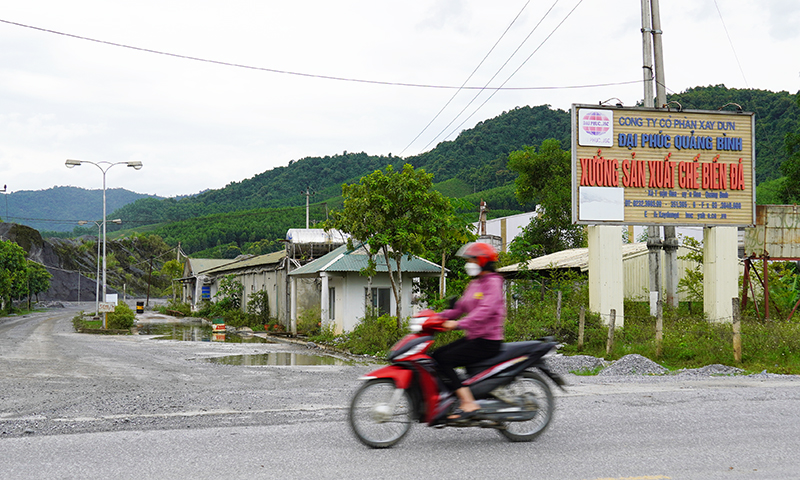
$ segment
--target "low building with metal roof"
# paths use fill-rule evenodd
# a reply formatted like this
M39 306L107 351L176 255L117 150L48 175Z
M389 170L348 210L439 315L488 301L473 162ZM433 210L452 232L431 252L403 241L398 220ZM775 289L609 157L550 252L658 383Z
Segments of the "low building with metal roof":
M367 289L372 288L372 307L380 314L396 315L396 304L392 293L387 264L382 254L374 257L377 273L370 279L359 272L368 265L368 251L362 245L350 251L345 244L328 254L290 272L293 287L292 302L292 318L296 320L299 296L296 292L299 282L313 282L318 285L321 319L324 325L331 325L336 332L351 331L367 313ZM415 279L422 277L433 277L441 275L441 266L416 256L406 257L401 260L402 282L401 306L404 317L413 313L412 286Z
M533 272L543 276L550 276L556 272L571 271L578 273L586 273L589 269L589 248L574 248L539 257L523 262L499 268L498 272L508 279L514 279L522 276L524 271ZM645 242L622 244L622 254L624 285L624 298L639 301L649 301L649 251ZM679 279L684 277L686 270L696 268L699 264L693 261L678 258L678 270ZM691 250L682 244L677 251L678 257L686 256ZM678 301L686 301L685 294L678 292ZM662 250L662 265L664 260Z

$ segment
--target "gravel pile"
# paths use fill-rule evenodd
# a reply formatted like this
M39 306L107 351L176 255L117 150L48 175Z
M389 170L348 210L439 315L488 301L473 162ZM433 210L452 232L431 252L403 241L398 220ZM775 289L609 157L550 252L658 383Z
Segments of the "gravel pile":
M561 375L568 373L584 373L595 372L598 368L607 367L610 363L602 359L586 355L565 356L563 355L555 355L546 358L546 362L550 370Z
M744 373L744 370L734 367L727 366L719 364L714 364L695 369L683 369L677 372L677 375L684 376L712 376L735 375Z
M625 356L614 362L609 366L598 373L599 376L630 375L662 375L668 373L667 369L647 358L637 354L631 354Z
M672 373L668 369L649 359L637 354L631 354L612 362L599 358L585 355L565 356L560 354L545 358L550 371L563 375L569 373L577 374L584 373L590 374L598 371L597 376L653 375L667 375L671 374L683 377L700 377L740 375L745 373L743 369L719 364L714 364L694 369L685 369ZM759 374L748 375L752 377L778 376L763 372Z

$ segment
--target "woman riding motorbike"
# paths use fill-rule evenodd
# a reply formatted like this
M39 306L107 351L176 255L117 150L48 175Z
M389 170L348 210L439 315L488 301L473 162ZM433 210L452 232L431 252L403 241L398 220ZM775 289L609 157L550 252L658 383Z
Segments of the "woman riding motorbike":
M474 278L468 285L463 295L456 303L454 307L438 314L447 319L442 326L447 330L465 330L466 336L436 350L432 356L437 361L440 371L446 379L460 401L460 408L449 419L458 421L471 419L479 412L480 406L475 400L469 387L463 386L455 368L461 366L465 366L491 358L499 353L503 340L503 326L506 316L505 297L503 291L503 278L494 271L499 256L491 245L479 242L473 242L462 247L457 255L467 260L466 268L467 274Z

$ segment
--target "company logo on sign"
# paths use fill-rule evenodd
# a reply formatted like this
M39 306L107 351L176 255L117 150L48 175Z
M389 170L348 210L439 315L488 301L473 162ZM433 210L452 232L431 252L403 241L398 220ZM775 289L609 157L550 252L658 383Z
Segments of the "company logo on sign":
M581 146L613 146L613 112L601 110L593 110L581 109L579 112L579 136L578 141Z

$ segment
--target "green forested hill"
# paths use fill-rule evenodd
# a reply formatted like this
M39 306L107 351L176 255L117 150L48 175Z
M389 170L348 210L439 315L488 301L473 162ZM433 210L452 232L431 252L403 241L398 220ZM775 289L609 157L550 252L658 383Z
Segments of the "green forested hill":
M476 205L484 198L494 213L532 210L533 205L520 206L515 200L513 182L517 174L506 169L508 154L527 145L537 146L547 138L558 139L566 150L570 147L570 113L545 106L515 108L464 131L454 140L440 143L435 149L412 157L371 156L364 153L345 153L328 157L311 157L302 159L217 190L181 200L140 200L114 214L126 218L137 217L165 222L184 220L155 229L170 244L183 240L186 252L200 251L217 256L234 256L242 250L255 253L281 248L275 241L283 237L288 228L301 228L305 226L304 191L309 185L315 192L311 215L312 222L324 220L326 208L337 208L340 201L341 184L358 181L360 177L391 164L409 163L434 175L435 187L448 196L463 198ZM670 96L668 100L679 102L684 109L716 110L731 102L756 113L757 182L780 177L780 165L785 158L784 136L798 126L798 109L793 95L752 89L729 89L721 85L695 88ZM198 216L236 211L233 215Z
M340 195L342 183L357 181L362 176L393 162L402 160L381 156L371 156L364 153L344 153L340 155L321 157L310 157L290 162L288 166L275 168L239 182L234 182L221 189L208 191L198 195L178 200L170 199L161 200L147 199L125 206L114 212L115 216L141 224L149 224L184 220L209 215L262 208L273 208L305 204L305 190L310 187L317 199Z
M471 193L510 184L516 175L505 168L508 154L525 146L536 146L548 138L556 138L566 150L570 144L570 118L568 112L543 105L534 107L519 107L482 122L460 134L455 140L443 142L431 151L405 158L346 152L332 156L304 158L219 189L182 199L143 199L114 212L114 216L127 219L134 224L159 223L190 219L200 216L254 209L299 206L305 204L304 192L309 186L314 193L312 200L317 202L341 195L341 184L354 182L364 175L391 164L409 163L434 175L434 183L442 183L457 178ZM792 95L785 92L776 93L753 89L730 89L719 85L693 88L669 97L669 101L677 101L686 109L716 110L729 103L739 104L744 110L756 112L757 158L757 182L780 177L780 165L786 157L784 142L785 134L797 127L799 110Z
M434 174L434 182L440 182L456 177L462 180L477 190L482 190L501 186L513 181L516 175L505 169L508 154L525 146L538 146L545 139L555 138L561 142L562 148L569 149L571 133L569 113L543 105L534 107L525 106L516 108L491 119L481 122L471 129L463 131L455 140L443 142L431 151L405 159L408 163Z
M78 221L93 221L102 219L102 190L89 190L77 187L65 186L57 186L46 190L30 191L23 190L9 193L4 195L5 204L0 204L0 215L5 221L23 224L41 231L49 231L72 232ZM127 204L153 196L134 192L120 188L106 189L106 201L109 218L119 218L111 216L111 212ZM97 228L93 225L86 229L88 234L97 233ZM149 199L156 202L163 200L158 197Z
M508 153L527 145L537 145L547 138L559 138L566 149L570 143L569 113L559 110L552 110L548 106L520 107L483 122L461 133L456 140L441 143L434 150L412 157L373 156L365 153L344 153L331 156L304 158L259 174L249 179L232 183L222 189L208 191L196 196L179 200L168 199L162 200L148 199L139 201L115 211L114 216L139 224L158 223L185 220L201 216L263 208L274 208L305 205L304 193L309 186L314 193L313 202L341 195L341 184L356 182L363 176L391 164L400 165L408 163L434 174L435 184L457 178L466 184L471 192L497 187L513 182L515 175L504 168Z
M345 152L331 156L303 158L219 189L180 199L144 198L109 213L109 218L124 218L128 226L139 226L160 235L171 245L181 241L185 251L230 256L244 250L254 253L281 248L276 242L285 236L286 229L305 227L305 189L311 188L311 222L326 219L326 209L340 206L341 185L358 181L363 176L391 164L398 166L407 163L433 174L435 187L448 196L466 199L476 205L482 199L488 201L491 211L529 211L534 205L519 206L515 200L513 182L517 175L506 168L508 154L525 146L538 146L545 139L556 138L566 150L570 145L570 117L568 112L544 106L518 107L461 132L456 139L440 143L434 150L406 158ZM798 130L798 107L792 94L751 89L730 89L720 85L694 88L669 96L669 100L679 102L684 109L716 110L731 102L756 113L757 182L781 177L780 166L786 156L784 138L787 132Z

